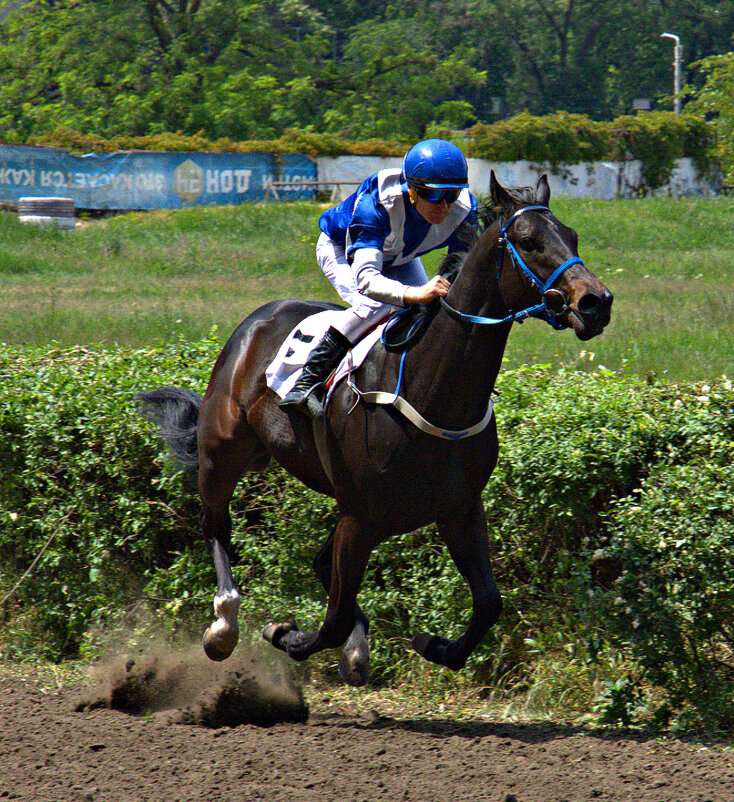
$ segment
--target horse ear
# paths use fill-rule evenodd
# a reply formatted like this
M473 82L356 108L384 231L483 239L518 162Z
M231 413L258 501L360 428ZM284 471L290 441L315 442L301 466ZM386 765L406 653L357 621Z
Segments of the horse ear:
M514 208L515 203L512 197L498 181L493 170L491 170L489 187L490 201L491 206L494 211L499 212L506 211Z
M543 174L538 179L536 187L536 199L539 204L547 206L550 200L551 192L547 176L547 174Z

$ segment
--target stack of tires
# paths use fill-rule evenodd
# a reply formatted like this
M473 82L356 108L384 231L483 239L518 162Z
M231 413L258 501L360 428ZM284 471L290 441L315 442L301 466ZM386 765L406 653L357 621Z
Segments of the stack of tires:
M17 209L20 222L27 223L54 226L60 229L73 229L76 223L75 216L75 205L73 199L61 197L25 197L18 200Z

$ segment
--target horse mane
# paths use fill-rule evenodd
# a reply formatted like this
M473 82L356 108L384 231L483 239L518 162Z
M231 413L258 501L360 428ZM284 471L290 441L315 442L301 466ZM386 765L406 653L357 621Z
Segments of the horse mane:
M464 247L460 250L446 255L440 264L438 272L450 282L454 280L472 249L483 232L499 219L503 208L498 204L493 204L492 199L486 196L479 201L476 216L467 218L458 229L457 235ZM513 187L505 187L506 191L518 205L523 204L534 204L537 200L535 186ZM477 225L472 224L476 221Z

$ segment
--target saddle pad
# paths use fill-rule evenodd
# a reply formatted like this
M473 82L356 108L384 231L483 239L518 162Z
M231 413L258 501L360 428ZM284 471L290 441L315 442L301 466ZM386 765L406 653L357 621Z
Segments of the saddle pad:
M285 397L297 380L311 352L319 343L334 319L335 312L328 310L307 317L297 325L284 341L273 361L266 370L267 385L281 398ZM349 351L336 370L329 389L329 395L339 381L360 365L380 336L384 327L384 322L369 333Z

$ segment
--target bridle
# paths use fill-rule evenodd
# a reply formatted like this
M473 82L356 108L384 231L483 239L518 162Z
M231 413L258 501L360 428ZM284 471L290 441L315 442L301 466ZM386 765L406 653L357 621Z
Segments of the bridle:
M530 211L551 211L547 206L533 205L517 210L504 225L500 216L499 225L497 276L499 288L505 253L509 252L512 262L518 271L528 279L541 295L541 303L517 312L512 312L502 319L477 316L461 312L453 307L442 296L439 301L452 317L463 322L482 325L497 325L509 322L521 322L529 316L542 318L555 329L567 328L556 318L567 308L566 299L562 292L552 287L572 265L585 263L578 257L573 257L560 264L544 282L528 267L507 235L509 228L520 215ZM493 415L493 400L490 393L485 414L481 421L463 430L446 430L431 424L400 394L403 380L405 362L408 353L407 342L410 338L410 332L400 359L396 390L392 393L381 391L362 392L351 379L351 370L347 382L357 399L350 412L356 407L359 401L393 406L423 432L445 440L460 440L478 434L485 429ZM386 333L391 326L406 310L394 314L387 322L381 336L382 343L386 345ZM415 320L413 327L419 322Z
M567 309L566 299L562 292L552 287L572 265L585 264L580 257L571 257L556 268L547 280L543 281L529 268L507 235L508 230L519 216L529 211L537 211L550 212L549 207L542 205L531 205L516 211L504 225L501 216L499 222L497 274L498 287L501 287L501 276L505 253L508 252L515 267L538 291L542 299L540 303L510 314L503 318L490 318L463 313L450 305L443 296L440 300L441 304L452 317L463 322L482 325L498 325L510 322L520 322L529 317L537 317L544 320L555 329L567 328L567 324L561 323L557 317Z

